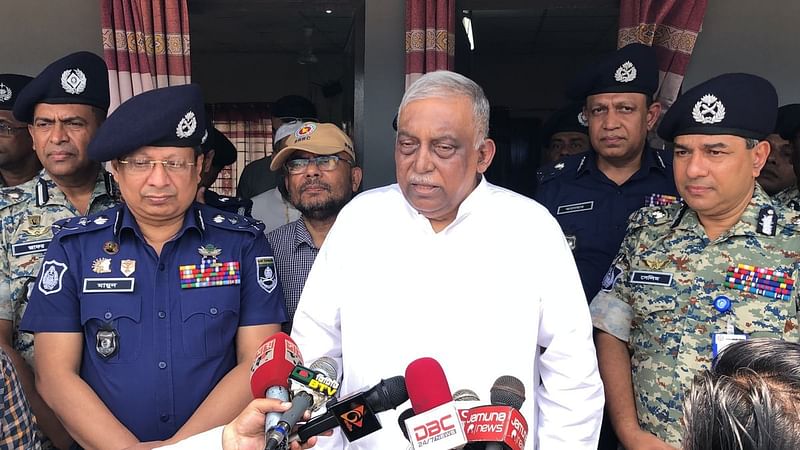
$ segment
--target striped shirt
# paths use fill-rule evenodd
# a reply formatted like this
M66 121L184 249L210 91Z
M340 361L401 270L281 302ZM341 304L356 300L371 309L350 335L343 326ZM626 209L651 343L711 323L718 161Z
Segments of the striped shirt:
M0 449L41 449L41 445L36 435L37 427L36 422L22 388L16 372L10 360L4 351L0 348L0 373L2 377L0 384L0 438Z
M273 251L279 279L282 285L289 321L283 324L282 329L288 334L291 330L292 320L307 278L319 250L315 246L312 238L302 218L282 226L266 234L267 239Z

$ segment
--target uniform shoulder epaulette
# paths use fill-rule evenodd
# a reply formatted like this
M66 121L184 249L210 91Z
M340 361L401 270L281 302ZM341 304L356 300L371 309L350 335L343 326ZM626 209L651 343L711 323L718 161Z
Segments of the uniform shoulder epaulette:
M207 207L201 207L197 210L200 219L204 225L231 230L244 232L248 232L254 235L263 234L265 227L261 221L247 217L213 208Z
M671 224L678 214L683 205L679 202L670 205L648 206L640 208L632 213L628 221L629 229L645 227L656 227Z
M80 216L63 219L56 221L52 226L53 235L60 239L66 236L71 235L95 231L113 226L116 220L114 216L118 213L118 209L114 209L86 216Z
M555 162L546 165L537 171L537 177L540 184L543 184L559 177L564 174L568 173L575 174L579 167L585 164L585 158L588 156L584 153L581 154L569 156Z
M33 198L33 194L17 186L7 187L0 188L0 209L2 209L21 203L29 201Z

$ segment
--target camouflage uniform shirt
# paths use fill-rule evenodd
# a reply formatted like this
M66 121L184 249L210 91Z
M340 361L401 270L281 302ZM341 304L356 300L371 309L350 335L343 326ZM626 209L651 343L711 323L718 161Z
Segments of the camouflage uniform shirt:
M772 197L773 203L783 206L787 206L797 211L800 211L800 191L797 186L791 186L776 194Z
M634 397L640 425L666 442L680 446L683 396L697 371L709 368L712 361L712 333L726 333L732 326L735 333L756 337L769 337L794 341L799 341L797 310L798 291L794 289L782 299L735 289L727 285L728 268L740 264L781 271L795 280L800 264L800 241L795 233L796 221L786 217L787 212L775 205L760 187L756 186L752 199L738 223L713 241L708 238L694 211L682 205L643 208L632 215L625 239L590 307L594 326L628 343L632 356L631 360ZM713 303L722 296L730 300L730 309L723 313Z
M19 324L26 308L29 295L28 291L39 272L44 255L53 236L51 229L52 224L58 220L80 215L46 171L42 170L35 178L21 185L0 189L0 226L2 226L2 251L0 251L0 320L9 320L13 322L14 335L12 341L14 347L33 367L33 338L31 334L18 332ZM105 210L117 204L115 189L109 173L100 170L90 201L89 214Z

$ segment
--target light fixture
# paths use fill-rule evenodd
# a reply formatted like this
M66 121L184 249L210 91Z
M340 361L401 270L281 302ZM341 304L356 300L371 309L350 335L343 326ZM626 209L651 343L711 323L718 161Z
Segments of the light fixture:
M472 12L469 10L463 10L462 13L463 13L462 22L465 32L466 32L470 47L470 50L473 51L475 47L474 42L473 30L471 16Z

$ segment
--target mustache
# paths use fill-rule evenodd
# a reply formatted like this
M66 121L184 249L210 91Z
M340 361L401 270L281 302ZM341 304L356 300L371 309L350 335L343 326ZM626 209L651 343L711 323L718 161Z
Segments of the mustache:
M317 188L321 188L330 191L331 189L329 185L319 180L308 180L301 185L299 189L301 193L312 187Z

